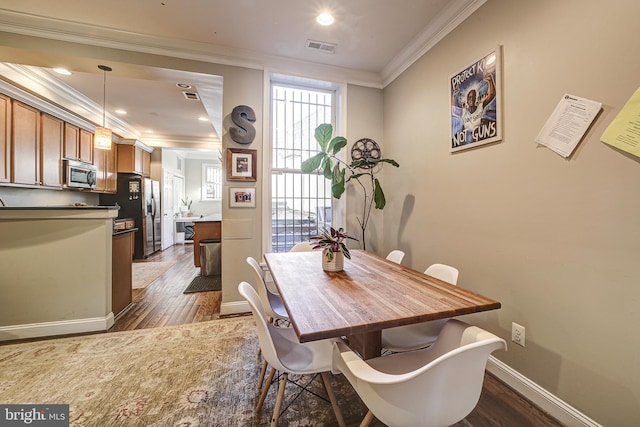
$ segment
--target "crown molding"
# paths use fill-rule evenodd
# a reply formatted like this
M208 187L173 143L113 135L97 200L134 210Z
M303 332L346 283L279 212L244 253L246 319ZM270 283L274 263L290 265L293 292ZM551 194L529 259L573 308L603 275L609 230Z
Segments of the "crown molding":
M384 67L381 73L383 80L383 87L386 87L390 83L438 43L488 0L455 0L449 2L443 12L433 21L428 26L423 32L416 37L397 55Z

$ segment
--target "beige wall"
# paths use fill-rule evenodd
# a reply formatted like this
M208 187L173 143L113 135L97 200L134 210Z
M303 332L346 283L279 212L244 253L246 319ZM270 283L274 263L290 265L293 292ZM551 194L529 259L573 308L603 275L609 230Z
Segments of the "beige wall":
M498 299L504 305L501 310L473 317L474 321L510 340L511 321L526 326L526 348L510 343L508 352L497 352L495 356L593 419L606 426L636 426L640 417L640 368L636 360L640 347L640 275L638 271L640 256L640 160L601 143L599 137L640 83L640 66L637 28L640 5L637 1L555 0L534 1L491 0L384 90L384 126L385 154L399 161L402 173L386 173L384 187L392 188L384 214L385 249L389 250L396 246L408 252L404 262L419 270L437 262L452 264L460 269L459 285ZM450 155L448 141L450 105L448 77L498 45L503 45L504 135L503 142ZM565 159L533 141L564 92L602 102L603 110L571 158Z
M360 139L365 138L372 139L378 143L387 158L383 138L383 123L382 90L369 88L349 84L346 93L346 132L343 136L347 137L348 143L343 152L350 161L350 150L353 144ZM345 229L354 237L358 238L360 247L362 247L362 238L358 218L363 218L364 198L363 188L354 182L347 185L345 198L347 206L347 221ZM383 237L382 228L383 211L373 209L366 231L366 249L377 253L382 247L382 241ZM385 169L392 169L387 164L379 170L376 176L382 179ZM370 187L366 180L362 180L365 187L370 191ZM349 241L349 246L358 247L358 244L353 244ZM383 191L387 189L382 185ZM395 170L388 173L395 173Z

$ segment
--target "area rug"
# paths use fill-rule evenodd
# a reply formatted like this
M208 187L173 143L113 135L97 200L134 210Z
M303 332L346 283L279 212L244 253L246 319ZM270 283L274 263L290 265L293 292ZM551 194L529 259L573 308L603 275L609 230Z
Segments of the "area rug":
M271 387L262 411L256 414L254 408L258 398L257 383L260 365L257 359L258 343L255 324L251 316L151 329L109 333L0 346L0 401L4 404L70 404L70 426L182 426L201 427L267 426L275 403L276 387ZM281 416L279 426L335 426L336 421L330 404L306 392L293 401L298 388L289 383L285 397L285 406L294 401ZM347 425L357 425L367 410L344 377L329 375ZM326 395L319 380L313 380L311 388L320 395ZM296 376L297 381L308 382L312 377ZM372 425L383 426L376 420ZM459 427L471 425L459 423Z
M140 289L144 288L154 281L175 264L175 261L164 261L160 262L134 262L132 265L132 278L133 280L132 289Z
M221 275L213 275L211 276L197 276L193 278L193 279L187 287L183 292L185 294L190 293L212 291L220 291L222 287Z

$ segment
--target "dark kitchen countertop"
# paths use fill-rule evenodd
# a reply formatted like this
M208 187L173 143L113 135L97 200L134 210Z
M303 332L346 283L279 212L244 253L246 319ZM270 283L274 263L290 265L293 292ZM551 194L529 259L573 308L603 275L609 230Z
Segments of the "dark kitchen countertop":
M83 209L114 210L119 210L120 206L107 206L85 205L76 206L74 205L57 205L55 206L0 206L0 209L11 210L68 210Z
M68 220L98 220L107 219L111 220L117 217L119 212L119 206L106 206L84 205L80 206L64 205L58 205L56 206L22 206L0 207L0 220L47 220L51 219Z

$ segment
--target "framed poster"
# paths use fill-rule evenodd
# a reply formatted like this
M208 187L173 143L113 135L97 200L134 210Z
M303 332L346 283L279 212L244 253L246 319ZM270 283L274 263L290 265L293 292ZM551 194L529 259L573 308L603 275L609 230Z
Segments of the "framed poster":
M253 208L256 206L255 197L255 188L230 188L230 200L229 207Z
M451 152L462 150L498 141L502 139L501 97L502 93L501 80L501 49L500 46L467 66L450 77L451 111L451 124L450 146Z
M256 150L227 148L227 180L234 181L256 181Z

